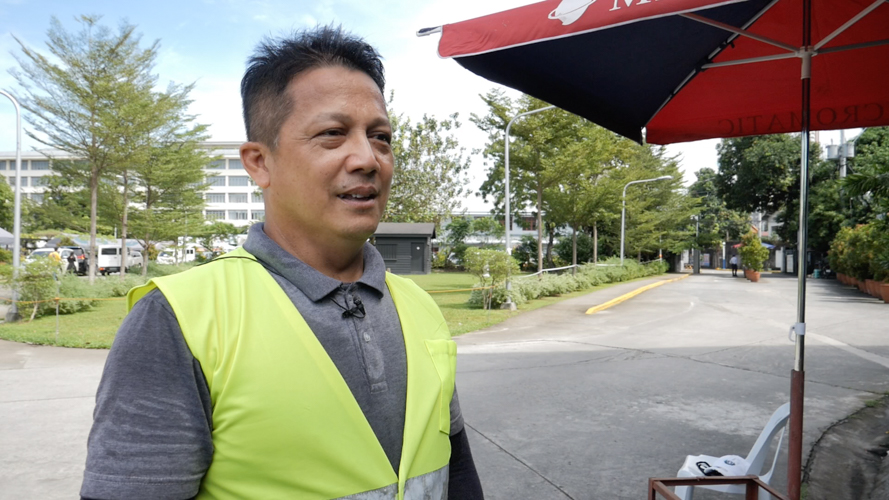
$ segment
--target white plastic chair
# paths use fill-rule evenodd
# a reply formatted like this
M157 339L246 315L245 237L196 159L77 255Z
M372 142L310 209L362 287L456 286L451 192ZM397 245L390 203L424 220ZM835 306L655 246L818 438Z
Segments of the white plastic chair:
M740 466L747 465L744 473L738 475L757 475L764 483L769 484L780 452L784 433L790 412L790 404L786 403L775 411L745 459L746 464L739 464ZM702 461L712 465L716 463L720 457L704 455L688 455L677 477L699 477L704 475L696 464ZM698 486L698 487L731 494L745 494L746 485L718 485L714 486ZM760 476L772 440L780 430L780 435L771 467L766 474ZM692 500L695 486L680 486L675 488L675 494L684 500ZM766 491L760 488L760 499L768 499L773 498Z

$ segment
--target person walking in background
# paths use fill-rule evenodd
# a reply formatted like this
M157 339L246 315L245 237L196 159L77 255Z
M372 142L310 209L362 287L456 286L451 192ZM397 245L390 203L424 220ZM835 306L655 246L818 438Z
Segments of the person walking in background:
M77 271L76 266L76 257L74 251L70 251L67 257L67 266L66 273L71 273L76 274Z
M730 260L730 263L732 271L732 275L733 277L737 277L738 265L738 257L737 255L733 255Z

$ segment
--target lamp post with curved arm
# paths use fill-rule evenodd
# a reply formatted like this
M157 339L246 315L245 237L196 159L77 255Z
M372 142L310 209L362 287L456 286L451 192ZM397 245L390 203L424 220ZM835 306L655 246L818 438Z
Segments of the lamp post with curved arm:
M7 92L0 90L0 94L6 97L13 103L16 113L16 156L14 206L14 221L13 234L14 238L13 247L13 276L15 280L18 276L20 264L21 244L21 132L22 128L21 123L21 113L19 104L15 98ZM6 314L6 322L14 322L20 319L18 312L17 304L18 294L13 286L12 297L12 303Z
M621 228L620 251L620 265L623 266L624 262L625 236L625 224L626 202L626 191L628 186L635 184L651 182L663 180L670 180L674 178L668 175L655 178L632 181L626 184L623 190L622 199Z
M557 107L552 105L519 114L514 117L508 122L505 133L505 212L505 249L508 255L511 255L510 234L511 222L510 213L509 154L509 132L512 125L517 119L544 111L556 108ZM514 309L515 307L511 300L510 294L507 292L507 302L504 304L505 308ZM507 275L506 284L507 291L509 289L509 278Z

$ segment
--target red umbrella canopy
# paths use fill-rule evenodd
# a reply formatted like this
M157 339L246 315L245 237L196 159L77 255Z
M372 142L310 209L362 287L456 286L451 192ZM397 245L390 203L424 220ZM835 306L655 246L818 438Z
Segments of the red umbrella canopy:
M517 89L586 118L641 143L643 126L649 143L664 144L712 138L801 131L801 88L803 0L551 0L442 27L439 55L454 58L464 67L486 78ZM811 47L811 131L889 125L889 2L882 0L812 0Z

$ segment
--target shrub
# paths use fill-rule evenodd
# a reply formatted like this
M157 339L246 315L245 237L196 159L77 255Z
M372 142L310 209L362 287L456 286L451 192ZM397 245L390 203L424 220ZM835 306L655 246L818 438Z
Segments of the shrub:
M0 263L12 263L13 258L13 254L11 250L0 249Z
M559 275L553 274L526 277L512 280L511 284L512 288L511 292L512 300L518 305L531 300L589 289L600 284L621 281L664 273L669 269L669 265L661 260L643 264L626 260L623 267L619 266L619 259L607 259L605 263L614 265L599 267L593 264L587 264L579 267L575 275L568 273ZM490 308L497 308L506 301L507 294L502 282L491 291ZM471 307L483 308L485 296L480 290L474 290L467 303ZM477 283L476 287L484 286Z
M739 250L742 265L749 269L759 272L763 270L765 261L769 256L769 250L763 246L757 232L751 230L742 237L742 245Z
M464 255L464 265L468 271L478 277L481 287L490 287L503 283L509 276L518 272L518 265L515 260L504 251L473 248L468 248ZM493 289L488 289L485 294L487 298L487 308L493 307Z

